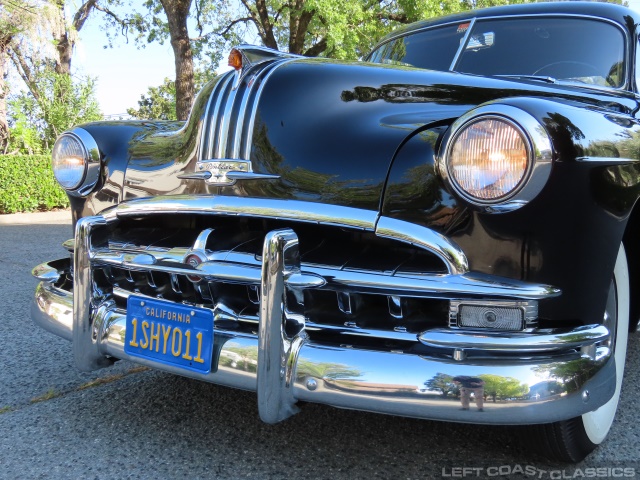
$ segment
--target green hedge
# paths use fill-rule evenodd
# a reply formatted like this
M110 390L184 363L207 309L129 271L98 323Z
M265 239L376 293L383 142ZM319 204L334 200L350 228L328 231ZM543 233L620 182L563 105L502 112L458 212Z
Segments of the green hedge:
M49 155L0 155L0 214L32 211L39 210L48 210L58 207L69 207L67 195L54 178Z

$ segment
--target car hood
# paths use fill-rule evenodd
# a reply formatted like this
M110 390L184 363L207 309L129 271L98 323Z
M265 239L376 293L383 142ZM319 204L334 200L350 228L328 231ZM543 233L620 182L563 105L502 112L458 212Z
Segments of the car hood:
M173 134L162 132L143 135L131 146L124 184L124 199L143 196L171 194L208 194L293 199L378 210L390 165L403 143L417 131L440 127L439 132L461 115L479 104L502 98L524 96L554 97L563 102L578 102L624 111L631 102L620 96L532 82L524 82L408 68L312 59L289 59L261 67L243 78L239 86L234 85L233 72L216 79L200 93L189 120L183 129ZM252 178L239 179L231 185L217 185L202 177L203 160L249 160ZM425 147L424 162L434 163L434 149Z

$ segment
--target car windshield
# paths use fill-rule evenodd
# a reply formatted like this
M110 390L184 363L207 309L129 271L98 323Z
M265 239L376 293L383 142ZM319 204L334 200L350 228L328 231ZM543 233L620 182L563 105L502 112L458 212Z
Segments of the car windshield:
M618 88L624 86L624 37L622 31L612 24L592 19L568 17L544 17L537 16L521 18L480 19L471 26L471 21L431 28L394 39L382 45L369 56L369 60L376 63L403 65L442 71L450 70L462 41L465 45L452 69L458 72L482 75L511 76L570 81L586 84Z

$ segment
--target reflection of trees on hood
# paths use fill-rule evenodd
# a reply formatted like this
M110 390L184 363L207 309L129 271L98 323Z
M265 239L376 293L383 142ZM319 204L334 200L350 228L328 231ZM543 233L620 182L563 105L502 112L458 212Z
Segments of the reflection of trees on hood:
M379 100L392 103L434 103L456 105L475 105L499 98L520 95L526 93L521 89L510 89L488 88L465 85L439 84L387 84L380 87L357 86L352 90L344 90L341 94L341 100L347 102L355 101L362 102L371 102Z

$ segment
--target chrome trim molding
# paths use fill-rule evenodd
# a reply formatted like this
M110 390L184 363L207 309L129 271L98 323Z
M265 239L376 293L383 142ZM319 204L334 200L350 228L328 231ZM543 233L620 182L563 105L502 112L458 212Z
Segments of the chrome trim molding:
M533 116L521 109L513 106L499 103L489 103L473 109L460 117L453 123L442 143L437 160L437 167L440 174L449 188L468 203L483 210L487 213L503 213L513 211L527 204L539 194L545 185L550 175L553 157L552 143L544 127ZM509 123L522 133L528 145L529 164L525 176L519 185L504 198L490 201L481 201L467 194L452 178L449 171L449 155L458 135L470 124L479 120L479 119L496 118Z
M252 169L252 165L249 160L233 159L210 159L206 160L199 160L196 164L196 172L177 175L180 179L202 179L208 184L222 186L227 186L234 185L237 180L279 179L281 175L263 174L254 173Z
M210 95L205 111L203 123L199 157L200 162L227 159L248 161L250 157L255 119L260 98L267 80L279 66L302 57L288 54L261 47L243 45L236 47L241 53L248 66L244 67L241 73L231 71L220 76ZM245 180L246 176L238 176L235 180ZM232 119L235 123L232 129L231 125Z
M241 44L231 49L240 52L243 60L241 69L236 72L236 79L233 88L237 88L242 81L248 74L253 67L260 65L266 62L271 62L279 60L305 58L304 56L285 52L262 46L247 44Z
M115 221L119 218L152 215L160 213L223 215L231 215L288 220L373 231L378 216L377 211L294 200L260 199L241 197L201 195L175 195L129 200L103 213L103 217L109 222Z
M440 258L445 264L449 273L454 274L463 274L469 271L468 261L462 249L452 241L440 234L430 229L407 222L383 216L381 216L378 221L376 227L376 234L381 237L398 240L430 251Z
M455 67L457 64L461 55L466 49L467 44L469 40L470 35L477 20L477 18L475 17L470 20L470 21L464 36L461 40L459 47L449 67L449 71L455 71Z
M514 332L504 333L490 332L485 329L472 331L462 330L434 329L421 333L418 337L421 343L431 347L453 349L477 349L489 351L514 352L544 352L557 351L560 345L564 349L579 348L603 342L609 339L610 334L608 329L602 325L587 325L563 332L537 333L533 335L527 332Z

